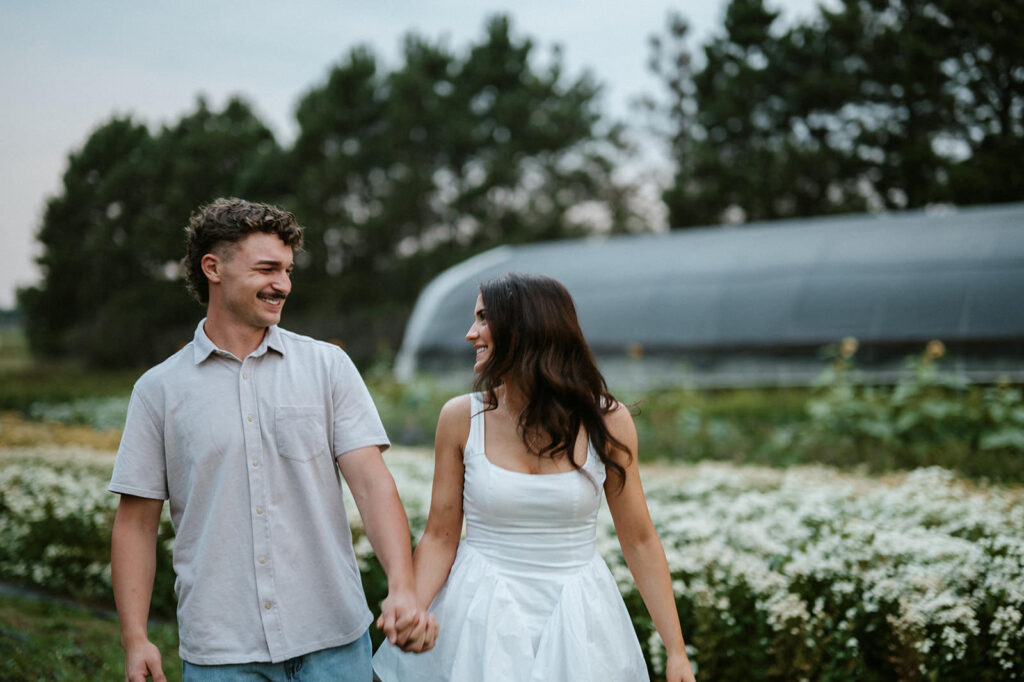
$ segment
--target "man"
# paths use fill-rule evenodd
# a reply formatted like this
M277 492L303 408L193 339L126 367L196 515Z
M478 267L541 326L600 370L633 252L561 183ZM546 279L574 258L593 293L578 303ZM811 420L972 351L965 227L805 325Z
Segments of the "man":
M124 649L127 681L164 680L159 651L148 639L146 626L155 570L155 549L163 500L168 499L175 531L174 563L184 681L249 679L372 680L368 626L372 619L364 598L338 475L345 479L363 519L368 537L387 575L389 591L378 622L388 638L414 651L431 648L437 622L416 605L408 523L392 478L380 454L390 445L368 392L349 357L337 347L279 329L282 307L290 291L294 252L302 247L302 230L290 212L237 199L219 199L192 215L187 232L186 276L189 289L208 310L191 343L143 375L135 386L109 490L122 494L112 532L112 578Z

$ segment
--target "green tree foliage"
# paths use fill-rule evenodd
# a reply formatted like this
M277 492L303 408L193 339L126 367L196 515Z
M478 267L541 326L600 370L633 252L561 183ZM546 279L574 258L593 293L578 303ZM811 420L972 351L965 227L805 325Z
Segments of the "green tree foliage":
M730 219L767 219L885 208L918 207L937 202L974 203L1024 199L1024 177L1018 161L1024 142L1024 50L1017 36L1024 32L1024 10L1015 4L985 0L844 0L834 9L822 7L815 18L786 26L762 0L732 0L726 11L724 30L703 46L703 67L694 71L685 45L686 25L678 16L670 17L667 37L655 39L652 65L669 90L664 107L672 124L672 150L678 166L674 185L664 193L673 226L715 223Z
M958 203L1020 200L1024 194L1024 168L1020 162L1024 155L1024 42L1020 38L1024 25L1024 6L1019 2L980 0L957 2L946 1L939 3L952 48L944 56L943 69L948 75L955 98L953 139L969 148L968 155L950 169L951 198Z
M184 292L176 267L183 252L182 230L192 209L218 196L240 196L290 207L307 230L306 249L298 258L288 323L299 330L342 340L355 355L367 360L381 343L396 348L407 314L422 286L443 268L498 244L577 236L597 230L641 229L631 210L632 189L611 178L617 161L627 152L619 127L603 123L598 107L599 86L588 73L572 80L564 75L560 54L539 58L531 40L515 37L506 17L489 20L482 38L460 52L412 34L406 38L401 64L389 71L368 48L356 48L331 69L324 83L307 92L296 110L299 133L292 147L283 150L249 107L238 99L213 112L200 100L195 112L155 133L131 119L115 118L98 128L71 158L62 192L49 202L39 237L44 247L42 285L19 292L33 348L42 353L83 355L96 364L142 364L164 357L174 344L188 338L199 311Z
M222 111L214 112L200 99L194 112L154 134L132 119L117 117L95 129L81 149L71 154L63 180L63 192L48 202L39 236L45 250L39 261L44 273L42 284L18 292L32 349L42 354L79 356L95 364L109 366L150 362L167 354L194 323L198 309L185 295L178 277L178 263L183 254L184 228L191 210L217 196L249 193L258 188L246 171L263 157L274 154L277 146L271 134L242 100L231 100Z
M331 71L325 84L309 92L298 106L299 135L290 158L296 172L294 208L308 228L310 263L302 270L304 296L316 297L318 306L337 312L353 305L391 307L402 317L426 282L445 267L499 244L580 236L599 226L619 231L631 226L627 190L611 180L616 157L624 151L617 127L603 128L597 106L598 86L588 74L567 81L557 51L549 64L539 68L532 41L512 36L508 19L498 16L487 23L484 38L460 53L412 34L405 40L402 67L387 72L368 48L355 49Z
M93 132L82 149L70 155L68 167L63 179L63 194L49 201L38 238L45 249L38 262L45 272L42 286L19 291L19 303L24 312L30 344L36 350L47 354L65 352L72 342L72 331L88 321L112 289L138 276L139 272L124 273L129 266L118 259L119 242L123 243L125 235L112 224L120 219L118 201L124 194L132 194L129 168L135 168L152 142L147 129L127 119L115 118ZM80 257L84 253L95 253L100 250L113 256L92 260ZM83 287L85 281L96 285Z

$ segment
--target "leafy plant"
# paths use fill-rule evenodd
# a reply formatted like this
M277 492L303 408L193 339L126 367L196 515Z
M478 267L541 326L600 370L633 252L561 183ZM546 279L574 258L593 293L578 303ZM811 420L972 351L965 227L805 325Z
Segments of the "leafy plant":
M807 425L793 444L799 449L820 453L820 461L838 464L862 464L876 471L934 465L950 467L970 476L1019 481L1024 479L1024 409L1019 388L1008 385L980 386L971 384L965 377L942 369L940 364L946 350L940 341L931 341L919 356L907 358L905 374L895 386L872 386L859 377L854 365L855 342L850 340L845 353L840 351L820 377L814 394L807 402Z

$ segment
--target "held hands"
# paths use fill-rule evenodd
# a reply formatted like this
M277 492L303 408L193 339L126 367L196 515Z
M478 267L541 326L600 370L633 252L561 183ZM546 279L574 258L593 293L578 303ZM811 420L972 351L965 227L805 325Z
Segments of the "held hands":
M381 613L376 623L390 642L405 651L418 653L427 651L434 647L439 628L436 618L417 604L414 594L401 592L396 594L390 593L381 605Z
M155 682L166 682L166 678L162 671L161 655L159 649L149 641L145 640L131 646L125 646L125 682L144 682L150 678Z

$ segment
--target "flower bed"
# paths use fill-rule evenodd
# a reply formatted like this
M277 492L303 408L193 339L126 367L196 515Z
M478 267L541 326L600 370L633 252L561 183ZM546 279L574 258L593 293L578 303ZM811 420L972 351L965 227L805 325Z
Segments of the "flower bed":
M702 680L813 680L952 679L999 680L1024 678L1024 492L1020 488L978 487L937 468L872 478L812 466L785 470L706 463L694 466L649 466L642 468L650 507L668 556L684 629ZM118 497L105 492L113 455L75 448L0 449L0 578L94 599L109 599L109 529ZM415 538L422 532L429 502L432 462L423 452L396 448L386 456L407 509ZM664 655L621 556L606 507L600 516L598 544L621 586L652 669L659 674ZM383 597L383 577L353 510L356 544L370 601ZM173 602L168 556L173 540L165 522L154 608L166 612Z
M930 468L885 478L865 478L821 468L779 470L704 464L697 467L647 470L646 483L650 509L664 543L675 582L678 607L705 680L1019 679L1024 673L1024 501L1020 490L982 489L959 482L946 470ZM603 554L609 558L629 600L637 604L606 519ZM648 640L655 665L661 660L656 636ZM648 635L651 626L639 617L638 631Z
M110 533L119 497L106 491L114 460L114 453L70 446L54 447L0 448L0 579L93 602L108 603L112 601L110 578ZM173 575L170 562L173 538L168 508L165 504L158 548L156 585L151 606L155 614L170 616L174 614Z

